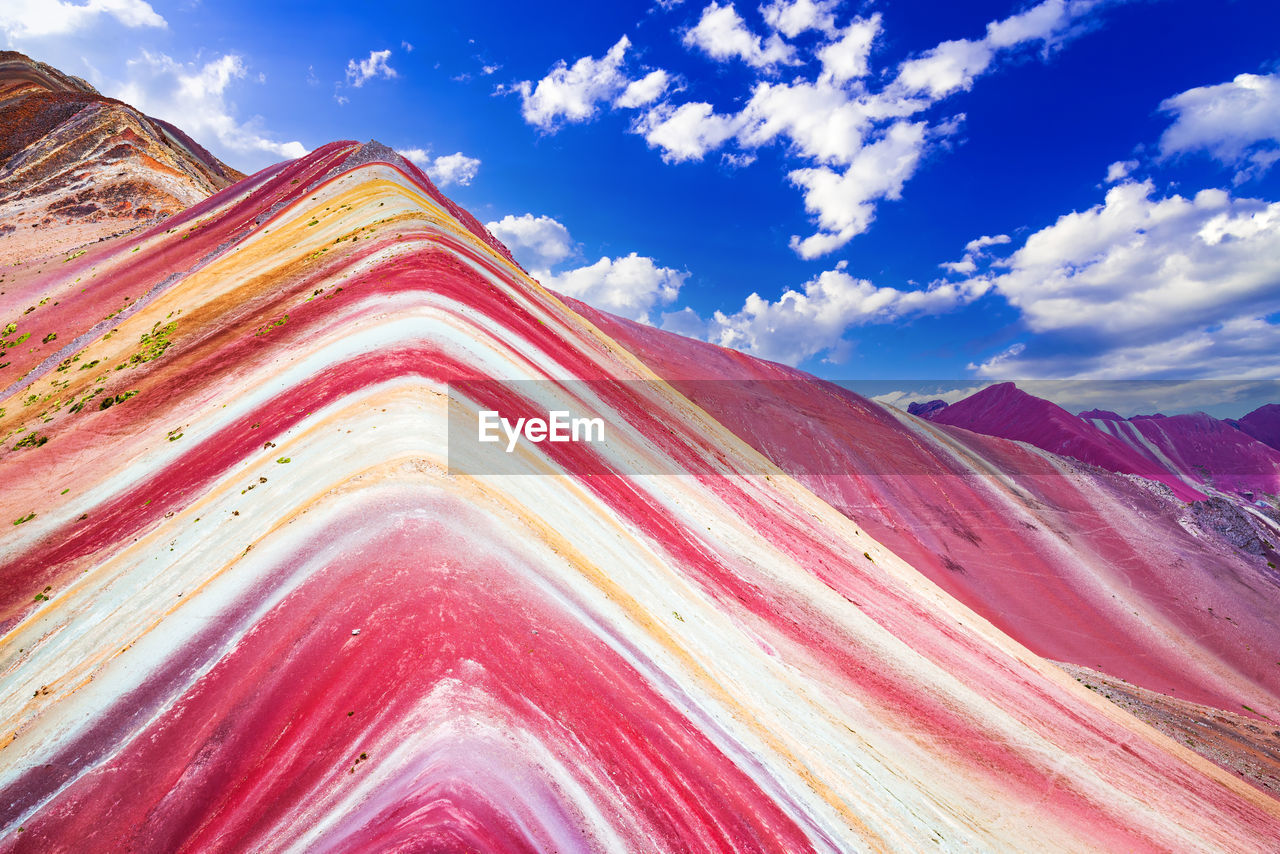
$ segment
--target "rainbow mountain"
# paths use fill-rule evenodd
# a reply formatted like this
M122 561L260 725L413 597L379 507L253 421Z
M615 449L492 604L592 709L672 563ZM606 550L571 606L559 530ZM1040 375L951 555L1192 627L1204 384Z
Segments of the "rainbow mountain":
M1263 556L1236 547L1167 484L895 411L794 370L611 317L543 289L475 219L444 197L418 168L378 143L337 142L234 183L174 214L80 246L26 244L0 283L0 386L0 849L15 851L1268 851L1280 833L1280 584ZM553 398L602 416L610 439L597 445L522 444L502 472L450 434L485 410L536 412Z

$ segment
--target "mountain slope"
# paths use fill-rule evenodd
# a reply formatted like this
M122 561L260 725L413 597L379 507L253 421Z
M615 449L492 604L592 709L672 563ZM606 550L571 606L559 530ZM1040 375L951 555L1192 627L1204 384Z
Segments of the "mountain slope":
M159 217L172 215L243 178L170 124L147 117L124 103L103 97L87 83L11 51L0 52L0 229L7 237L0 246L0 265L61 253Z
M1040 655L1098 669L1156 691L1224 709L1260 708L1273 717L1280 691L1280 672L1270 656L1280 632L1280 577L1260 553L1242 553L1238 542L1221 537L1164 488L1136 478L1118 477L1008 441L905 416L795 370L620 319L569 300L570 304L722 423L951 594Z
M1203 413L1189 413L1172 416L1138 416L1128 419L1099 418L1090 422L1171 471L1226 492L1280 495L1280 452L1226 422Z
M1238 421L1236 426L1249 435L1275 449L1280 450L1280 404L1267 404L1247 414Z

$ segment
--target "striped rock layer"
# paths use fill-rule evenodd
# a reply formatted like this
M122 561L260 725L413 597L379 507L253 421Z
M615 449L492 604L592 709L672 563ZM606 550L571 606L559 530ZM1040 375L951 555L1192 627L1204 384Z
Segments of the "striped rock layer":
M0 264L7 265L60 253L178 212L245 177L216 158L171 124L146 116L127 104L100 95L90 84L15 52L0 50Z
M804 474L799 441L789 458L738 423L767 415L682 392L672 364L647 365L643 346L543 290L476 221L443 198L420 171L380 146L337 142L239 183L149 231L106 242L0 295L0 320L29 338L5 351L0 451L0 849L10 851L1028 851L1266 851L1280 835L1280 804L1085 687L912 565L927 543L895 553L885 520L934 500L929 474L867 514L837 501L860 494ZM1088 603L1084 570L1111 554L1132 555L1147 507L1121 509L1137 495L1061 471L1061 462L994 439L964 447L946 430L828 394L832 414L870 407L838 445L810 445L809 454L913 449L986 498L972 518L998 569L992 588L1008 597L1022 521L1117 515L1094 542L1084 528L1041 532L1043 559L1072 583L1059 588L1034 561L1013 622L1076 605L1052 597L1073 584ZM1153 624L1167 590L1120 582L1143 575L1136 563L1095 581L1130 600L1140 619L1081 611L1167 657L1150 668L1168 676L1187 653L1185 684L1217 699L1241 696L1258 715L1280 716L1274 673L1252 670L1239 638L1275 637L1274 594L1226 583L1241 636L1187 641L1191 625ZM612 431L606 444L522 446L515 475L474 474L447 446L447 420L497 405L521 408L522 379L566 387L583 378ZM446 389L466 379L503 381L466 399ZM983 564L975 551L962 575L979 595ZM1004 462L1019 465L1019 481L999 475Z

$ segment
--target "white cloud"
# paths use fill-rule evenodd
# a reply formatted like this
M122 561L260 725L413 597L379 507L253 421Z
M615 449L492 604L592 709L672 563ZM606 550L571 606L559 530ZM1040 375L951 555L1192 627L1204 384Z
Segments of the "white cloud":
M1021 379L1070 377L1075 380L1130 380L1146 378L1170 378L1185 379L1210 378L1240 381L1274 381L1280 369L1276 354L1280 352L1280 326L1257 316L1240 316L1219 325L1193 329L1166 340L1136 344L1116 341L1113 346L1087 351L1041 353L1021 350L969 367L981 376L1002 379L1013 377ZM1110 409L1124 409L1116 395L1089 404ZM1196 408L1213 403L1202 395L1192 400ZM1054 398L1064 406L1073 405Z
M869 18L853 20L838 38L819 48L817 55L822 67L822 79L838 84L864 77L869 73L869 56L874 43L880 32L881 16L877 13Z
M1028 41L1041 41L1048 47L1056 46L1079 30L1082 17L1105 0L1045 0L1036 5L1000 21L988 23L985 41L996 49L1012 47Z
M1174 122L1161 136L1160 149L1165 156L1203 151L1224 164L1241 167L1237 175L1237 183L1263 174L1280 156L1280 72L1268 75L1240 74L1230 82L1190 89L1163 102L1159 109L1174 116Z
M88 0L83 4L54 0L7 0L0 8L0 28L10 40L64 35L97 26L103 16L112 18L128 28L152 27L165 29L167 22L144 0Z
M258 118L242 121L235 117L235 108L226 98L232 82L246 78L247 68L241 56L228 54L198 66L180 63L168 56L144 51L141 56L126 63L128 78L124 83L106 85L104 91L150 115L169 121L228 160L248 159L259 166L281 159L302 157L308 150L299 142L278 142L261 129Z
M787 44L776 34L772 34L766 39L750 31L742 17L738 14L732 1L721 6L714 0L704 9L697 24L685 33L683 41L686 46L698 48L716 61L738 58L757 69L770 69L779 64L794 64L796 60L794 48Z
M842 90L828 83L798 80L788 83L759 82L756 86L749 101L739 115L738 137L743 146L760 147L782 137L788 140L797 155L823 163L848 164L862 146L864 136L873 124L864 103L852 99Z
M631 123L630 131L639 135L669 163L697 161L725 145L736 145L741 151L722 153L721 163L735 166L754 158L754 149L779 142L797 162L787 173L791 183L803 191L805 207L820 230L806 237L792 236L790 247L807 260L839 249L871 225L879 202L897 199L933 145L958 130L963 113L924 121L907 121L953 93L970 88L975 78L990 69L1003 52L1035 43L1046 54L1089 25L1089 13L1111 0L1043 0L1019 13L987 24L983 39L947 41L902 63L887 84L875 85L886 76L873 70L870 60L883 26L880 13L853 19L842 28L837 26L835 0L768 0L759 10L771 32L766 37L752 31L732 2L710 1L682 37L684 44L720 61L739 59L757 71L748 101L735 112L722 111L709 101L678 103L670 98L671 76L662 70L632 81L622 69L630 41L624 36L603 59L582 58L569 67L563 60L536 86L526 81L496 92L520 91L526 122L551 131L562 121L586 121L608 102L618 108L648 108ZM779 66L806 64L812 72L786 81L773 81ZM784 40L810 32L818 33L806 57ZM970 265L962 260L956 270L963 273Z
M736 133L737 125L735 118L716 114L710 104L703 102L690 102L675 108L665 102L652 109L635 124L636 131L642 133L649 146L663 149L663 160L670 163L701 159L708 151L716 148Z
M975 78L988 70L999 51L1013 48L1029 42L1039 42L1048 50L1058 45L1081 29L1086 15L1100 5L1103 0L1045 0L1031 8L1002 20L989 23L984 38L977 40L962 39L946 41L921 55L902 64L895 84L910 92L923 92L936 99L970 88Z
M1077 32L1099 0L1046 0L1022 12L989 24L982 40L950 40L900 65L896 78L879 92L868 89L871 53L883 24L879 14L854 20L838 31L826 3L777 1L761 9L771 27L791 36L813 28L825 35L813 54L822 68L815 78L777 82L757 79L747 104L735 115L718 113L712 104L699 102L677 106L662 102L632 127L669 162L701 159L708 152L732 140L747 150L784 140L792 155L808 163L789 172L789 181L803 191L805 207L821 230L807 237L793 236L789 245L806 260L834 251L868 229L880 201L897 199L934 141L955 132L963 114L933 123L905 121L948 95L969 88L975 78L989 68L1001 51L1029 43L1040 43L1046 51ZM773 52L747 26L731 4L710 3L684 41L719 59L737 57L768 73L776 64L794 61L793 49L781 42ZM951 263L951 270L962 273L976 269L971 259Z
M1006 234L998 234L996 235L983 235L968 242L965 247L966 253L976 254L990 246L1010 244L1011 240L1010 236Z
M965 247L965 255L958 261L940 263L940 267L954 274L971 275L977 271L978 267L977 260L989 254L985 251L989 246L1009 244L1012 240L1006 233L992 236L984 235L968 242Z
M901 66L896 82L910 92L923 92L935 100L957 91L970 88L975 77L987 69L994 56L992 48L983 41L954 40L944 42L919 57L907 61Z
M507 215L501 220L486 223L486 228L509 248L518 262L546 287L612 313L645 323L650 323L650 313L657 307L668 305L676 299L688 273L659 265L654 259L633 252L623 257L602 257L594 263L566 270L553 271L555 267L580 256L580 250L564 225L551 217L527 213L519 216Z
M562 59L535 85L525 80L515 86L522 96L522 113L525 121L546 131L555 129L560 121L583 122L595 116L600 103L612 100L625 91L630 82L622 69L630 41L624 34L607 52L603 58L582 57L569 67Z
M436 157L431 166L425 170L434 182L441 188L454 185L468 186L475 177L481 164L478 158L469 157L460 152Z
M839 0L774 0L760 9L767 25L789 38L793 38L807 31L812 30L832 35L835 31L835 11Z
M1118 183L1128 177L1139 164L1137 160L1129 160L1125 161L1117 161L1110 164L1103 183L1110 184Z
M969 275L975 273L978 268L976 263L971 255L967 254L957 261L947 262L942 262L938 266L954 274Z
M615 106L622 108L636 108L649 105L663 95L670 83L670 78L666 70L658 69L648 74L644 77L630 82L622 93L614 102Z
M1138 376L1166 372L1196 375L1237 373L1241 376L1280 372L1280 331L1266 319L1280 311L1280 203L1233 197L1225 190L1204 190L1191 197L1153 198L1153 184L1128 181L1108 190L1103 205L1065 215L1034 234L1004 262L1008 272L975 278L991 285L1021 312L1028 329L1045 337L1032 340L1026 351L1006 353L973 368L983 375L1047 376L1067 372L1081 376Z
M981 282L935 283L926 289L908 290L877 286L864 279L857 279L841 270L830 270L803 284L801 292L789 288L777 301L771 302L754 293L747 297L742 308L731 315L717 311L707 325L707 339L720 345L745 351L764 358L794 365L823 354L826 361L838 363L847 360L852 345L844 336L854 326L895 321L907 316L942 313L973 300L985 293L987 286ZM680 318L687 326L689 318Z
M420 166L438 187L443 188L454 184L468 186L475 177L481 164L479 159L466 156L461 152L432 158L429 151L421 148L399 149L398 153Z
M1153 200L1153 184L1130 182L1109 189L1104 203L1086 211L1069 213L1035 234L1008 259L1009 271L991 281L1020 310L1031 329L1039 332L1074 329L1110 335L1137 335L1159 339L1194 326L1224 321L1248 308L1265 313L1280 309L1280 204L1233 198L1224 190L1204 190L1189 199L1178 195Z
M650 322L649 313L656 306L669 304L676 299L688 273L660 266L651 258L632 252L628 256L616 258L603 257L596 263L559 273L538 277L544 286L612 313L645 323Z
M546 215L536 217L529 212L520 216L507 215L501 220L487 223L486 228L509 248L518 262L528 270L546 270L578 254L567 227Z
M353 59L349 60L346 72L347 80L350 85L357 88L362 87L367 81L381 77L385 79L397 78L398 74L388 63L392 51L388 50L371 51L368 58L360 61Z
M791 237L791 247L805 258L814 258L841 246L868 228L874 216L876 200L899 198L905 181L915 172L925 144L925 123L896 122L878 141L861 148L842 173L824 166L794 170L788 175L792 183L804 190L805 208L814 214L822 231L808 238Z

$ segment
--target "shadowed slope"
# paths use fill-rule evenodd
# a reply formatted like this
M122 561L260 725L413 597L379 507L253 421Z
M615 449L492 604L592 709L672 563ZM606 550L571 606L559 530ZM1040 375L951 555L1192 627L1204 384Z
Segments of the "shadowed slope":
M1237 427L1256 439L1275 449L1280 450L1280 404L1267 404L1247 414L1236 423Z

